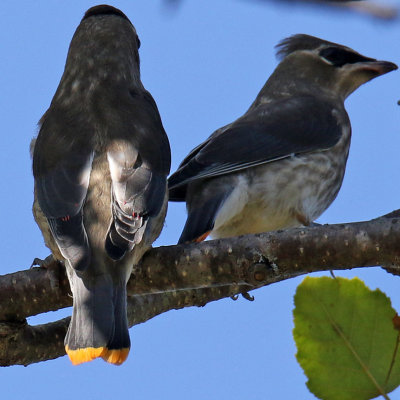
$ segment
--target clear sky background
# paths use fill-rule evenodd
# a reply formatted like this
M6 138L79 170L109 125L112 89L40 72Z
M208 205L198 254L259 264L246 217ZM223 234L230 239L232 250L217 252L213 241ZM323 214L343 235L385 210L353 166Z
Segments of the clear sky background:
M203 307L169 312L131 329L132 350L128 361L120 367L111 366L100 360L74 368L66 357L25 367L18 366L0 369L1 399L103 399L114 398L145 399L301 399L314 399L305 386L306 379L295 359L295 347L292 337L292 311L295 288L302 281L301 277L255 291L255 302L224 300ZM110 4L123 10L135 26L142 43L140 51L143 83L156 100L171 144L173 171L187 153L219 127L232 121L245 112L277 64L273 47L283 38L296 33L306 33L347 45L368 56L400 63L400 21L385 23L352 14L311 7L285 6L252 0L184 0L176 11L168 9L161 0L110 0ZM0 164L3 188L0 198L2 213L0 275L28 268L35 257L44 258L49 254L31 214L33 183L29 153L29 142L37 132L36 124L49 105L61 77L70 40L86 9L98 3L85 0L2 0L0 10L1 59L0 64L0 104L2 127ZM400 122L400 72L396 71L368 83L351 95L346 104L353 128L353 138L343 186L335 202L317 222L334 223L367 220L400 208ZM348 273L338 272L337 276L359 276L372 288L379 287L390 296L394 307L400 312L400 280L377 268L366 270L356 269ZM176 244L186 216L184 204L172 203L169 209L166 225L157 245ZM71 313L67 310L29 319L31 324L49 321ZM400 399L399 389L391 395L391 399Z

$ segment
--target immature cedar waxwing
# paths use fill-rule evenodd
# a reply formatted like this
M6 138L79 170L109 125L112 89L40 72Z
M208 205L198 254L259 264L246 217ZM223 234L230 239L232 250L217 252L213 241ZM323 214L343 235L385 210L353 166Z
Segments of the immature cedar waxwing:
M340 188L343 178L350 144L351 130L349 118L344 107L344 100L363 83L398 68L395 64L365 57L349 48L308 35L298 34L283 40L278 46L278 55L282 60L262 89L248 111L234 122L217 130L204 142L191 151L174 174L169 179L169 198L173 201L187 201L188 218L178 243L204 240L210 233L213 239L268 231L310 224L333 202Z
M101 357L108 362L119 365L127 358L130 346L126 309L126 284L132 269L159 234L162 228L167 206L167 178L170 168L170 148L155 101L142 85L140 78L138 47L140 43L134 27L121 11L110 6L100 5L87 10L71 41L63 76L49 108L40 121L40 131L34 146L33 169L35 184L34 216L54 257L65 262L73 297L73 314L65 340L65 348L73 364L77 364Z

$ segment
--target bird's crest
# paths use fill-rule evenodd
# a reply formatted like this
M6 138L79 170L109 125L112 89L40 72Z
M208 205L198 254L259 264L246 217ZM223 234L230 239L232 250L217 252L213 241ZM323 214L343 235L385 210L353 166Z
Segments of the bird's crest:
M284 39L275 46L277 50L276 55L279 60L281 60L290 54L296 51L303 50L313 50L325 45L339 47L343 47L343 46L310 35L302 34L296 34Z

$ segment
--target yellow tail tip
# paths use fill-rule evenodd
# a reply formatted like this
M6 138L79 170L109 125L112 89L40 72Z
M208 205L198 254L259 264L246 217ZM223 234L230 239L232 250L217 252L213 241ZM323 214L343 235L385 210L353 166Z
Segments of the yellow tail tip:
M66 353L67 353L73 365L78 365L82 363L91 361L99 357L108 352L108 350L106 347L92 348L94 347L82 348L74 350L69 349L68 346L65 346Z
M103 354L100 356L104 359L103 360L109 363L116 365L120 365L127 359L129 352L130 348L124 348L122 349L118 349L108 350Z
M82 348L76 350L72 350L65 346L65 349L73 365L78 365L83 363L88 362L100 357L105 361L112 364L116 365L120 365L127 359L129 352L130 348L116 349L110 350L106 347L92 348L94 347Z

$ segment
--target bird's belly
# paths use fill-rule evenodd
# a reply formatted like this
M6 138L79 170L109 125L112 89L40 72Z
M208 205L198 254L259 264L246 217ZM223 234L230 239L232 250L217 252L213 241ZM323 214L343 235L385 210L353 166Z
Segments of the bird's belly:
M246 181L239 190L241 196L236 195L237 201L232 201L236 188L224 204L217 216L212 236L216 238L235 236L244 234L257 233L299 226L310 223L321 215L324 210L329 206L336 196L342 183L347 154L342 154L339 164L336 155L329 151L293 157L249 169L242 173L242 179ZM246 197L242 193L246 191Z

